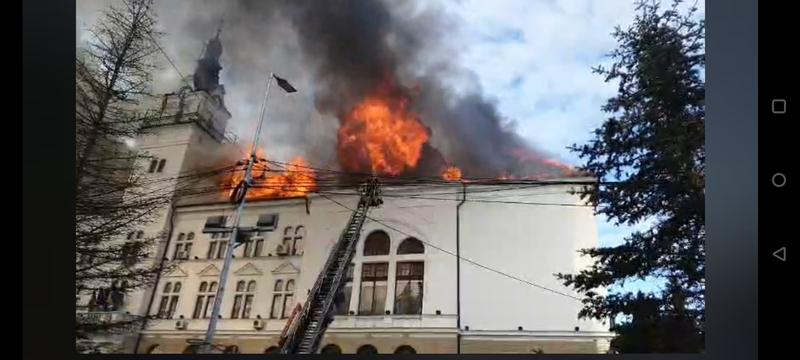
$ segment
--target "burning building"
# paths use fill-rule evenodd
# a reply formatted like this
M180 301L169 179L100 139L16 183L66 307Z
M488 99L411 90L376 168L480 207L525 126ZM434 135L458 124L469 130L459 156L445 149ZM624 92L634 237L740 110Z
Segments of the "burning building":
M612 335L601 321L578 319L580 296L558 282L552 274L575 272L590 265L576 251L598 244L594 213L573 191L594 181L528 147L517 135L503 128L493 107L481 99L467 96L442 105L435 96L446 91L436 82L423 77L417 86L403 85L390 48L344 49L313 39L347 15L329 8L332 17L313 16L307 4L286 6L294 21L306 21L299 31L305 50L326 59L319 67L321 85L315 92L317 111L334 114L339 121L335 147L335 163L313 163L300 157L281 164L259 150L242 226L256 226L260 231L238 240L215 340L228 352L257 353L276 352L280 335L295 305L303 303L359 198L353 186L368 176L379 176L384 183L384 204L371 212L360 236L336 316L321 344L322 353L534 353L598 353L606 351ZM223 234L203 232L210 225L225 224L236 210L232 200L241 192L245 156L238 145L227 142L224 133L231 115L224 102L225 91L219 80L221 45L218 33L208 44L194 76L194 84L162 98L153 121L144 124L145 133L137 142L140 150L156 158L143 166L154 188L174 200L143 233L162 236L153 261L167 269L149 288L129 296L122 311L156 317L129 342L128 349L140 353L193 353L198 347L190 341L203 339L217 288L225 249L235 241ZM347 58L361 54L361 65L353 68ZM540 181L527 183L501 181L533 177ZM368 30L381 35L383 25ZM381 18L382 9L370 9Z

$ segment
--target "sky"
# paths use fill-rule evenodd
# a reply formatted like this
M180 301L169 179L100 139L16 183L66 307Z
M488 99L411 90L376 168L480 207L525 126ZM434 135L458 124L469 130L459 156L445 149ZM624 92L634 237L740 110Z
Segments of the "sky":
M454 87L477 86L496 103L501 114L512 122L517 132L529 142L555 155L560 160L576 166L582 162L567 146L588 142L592 132L608 117L599 108L616 92L616 84L604 82L602 77L591 72L592 67L611 62L606 56L616 45L611 33L616 25L626 26L633 20L635 8L632 0L508 0L496 1L476 0L426 1L424 6L437 7L451 19L452 25L446 35L448 46L456 50L451 61L474 73L474 78ZM226 57L223 53L222 81L228 91L226 101L234 114L230 129L241 134L254 126L255 105L260 103L264 81L243 77L232 69L238 64L225 64ZM299 117L287 123L295 126L273 127L265 140L276 145L268 152L287 159L295 149L280 144L296 128L312 131L331 132L331 128L318 129L320 124L333 124L319 120L309 109L314 99L302 96L292 100L276 99L271 110L286 118ZM186 30L172 23L170 12L179 13L196 9L188 0L183 7L171 1L171 7L159 13L165 33L165 50L185 76L190 74L202 48L202 38L213 37L213 33L185 39L181 33ZM76 39L79 45L89 39L85 29L95 21L99 11L109 0L77 0ZM624 236L633 230L646 228L647 223L632 227L614 225L598 215L599 242L602 247L620 244ZM175 70L164 65L157 77L157 90L174 91L180 80ZM288 65L281 69L301 89L312 81L297 67ZM282 52L296 51L290 34L275 34L269 40ZM659 284L652 281L637 281L627 285L626 289L656 290ZM264 53L265 62L246 66L263 66L280 56L271 50ZM699 16L704 16L704 3L699 3ZM248 85L237 85L244 81L249 81ZM310 125L297 127L297 123ZM309 138L320 134L308 134Z

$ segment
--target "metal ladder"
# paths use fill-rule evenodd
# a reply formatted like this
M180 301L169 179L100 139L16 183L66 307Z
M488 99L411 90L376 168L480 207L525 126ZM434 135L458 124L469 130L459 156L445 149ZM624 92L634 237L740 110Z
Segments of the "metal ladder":
M303 308L297 317L290 319L289 329L286 336L282 341L281 353L288 353L311 354L315 353L324 334L329 324L333 319L334 302L338 293L341 289L343 279L353 256L360 233L370 207L382 205L378 180L374 178L361 187L361 194L358 206L352 214L346 227L331 252L319 276L311 290Z

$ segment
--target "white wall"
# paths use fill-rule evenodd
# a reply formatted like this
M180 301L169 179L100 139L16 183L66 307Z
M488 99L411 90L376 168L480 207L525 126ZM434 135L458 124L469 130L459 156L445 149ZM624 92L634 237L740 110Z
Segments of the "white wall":
M461 209L461 254L465 258L558 291L575 295L552 276L558 272L575 272L587 263L576 254L578 249L596 245L597 233L591 207L583 207L467 202ZM419 319L403 320L403 326L426 327L455 326L456 300L456 214L460 185L430 190L387 189L383 207L371 211L364 226L354 259L356 271L350 310L357 311L360 264L366 261L390 261L386 310L393 310L395 262L411 255L363 256L363 239L373 230L385 230L391 238L391 254L395 254L398 244L410 234L425 242L425 262L423 314ZM350 217L351 212L323 197L312 196L309 201L309 215L303 199L252 202L247 208L242 226L254 225L260 213L279 213L278 230L267 235L263 254L272 253L280 242L284 227L303 225L306 229L302 256L241 258L241 250L237 250L223 304L221 331L252 331L252 321L229 320L233 299L233 288L236 281L255 279L258 284L251 318L259 314L265 319L269 317L273 284L277 278L296 280L295 301L304 301L330 251ZM596 322L577 320L577 314L581 307L580 302L497 274L461 260L461 298L462 326L469 326L471 330L516 330L519 325L528 331L548 331L571 332L576 325L583 331L603 331L607 328ZM178 208L173 238L182 232L195 231L196 235L190 260L177 263L181 271L163 278L151 314L155 314L161 289L166 281L183 281L181 297L175 317L191 318L199 282L217 277L202 277L200 272L211 263L221 270L221 260L205 260L210 235L200 233L207 217L217 215L233 215L234 206L226 204ZM543 188L481 192L487 188L469 186L468 200L483 200L578 204L577 196L567 195L565 187L547 186ZM392 326L380 319L360 322L343 316L332 327L352 326L365 327ZM259 269L260 275L236 275L235 271L249 263ZM357 196L335 196L335 200L352 209L356 206ZM300 271L295 274L277 274L272 272L289 262ZM200 331L208 325L205 320L190 321L189 329ZM267 320L267 329L280 330L283 320ZM167 330L175 324L173 320L155 327ZM411 194L440 200L409 198ZM429 316L438 310L443 314L440 318Z
M578 196L567 194L568 187L555 185L542 188L468 194L467 200L480 200L561 204L557 205L466 202L461 209L461 253L463 257L502 272L554 290L580 298L581 297L562 285L552 274L559 273L572 273L586 264L586 260L579 260L577 250L597 245L597 231L591 208L571 206L580 204ZM518 326L530 331L572 331L576 325L582 330L601 331L606 329L599 322L578 320L576 315L583 305L578 301L481 268L462 260L461 273L462 327L469 326L471 330L516 330Z

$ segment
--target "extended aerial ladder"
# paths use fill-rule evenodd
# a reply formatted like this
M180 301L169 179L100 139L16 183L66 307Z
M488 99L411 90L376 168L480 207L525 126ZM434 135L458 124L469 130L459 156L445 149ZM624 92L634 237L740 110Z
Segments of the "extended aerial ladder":
M361 230L370 208L380 206L383 202L381 198L379 184L376 178L372 178L369 182L361 186L358 206L353 212L348 223L337 242L333 247L321 272L310 292L303 307L298 306L289 318L281 340L281 353L290 353L311 354L315 353L328 326L333 319L333 312L343 284L343 279L354 254Z

